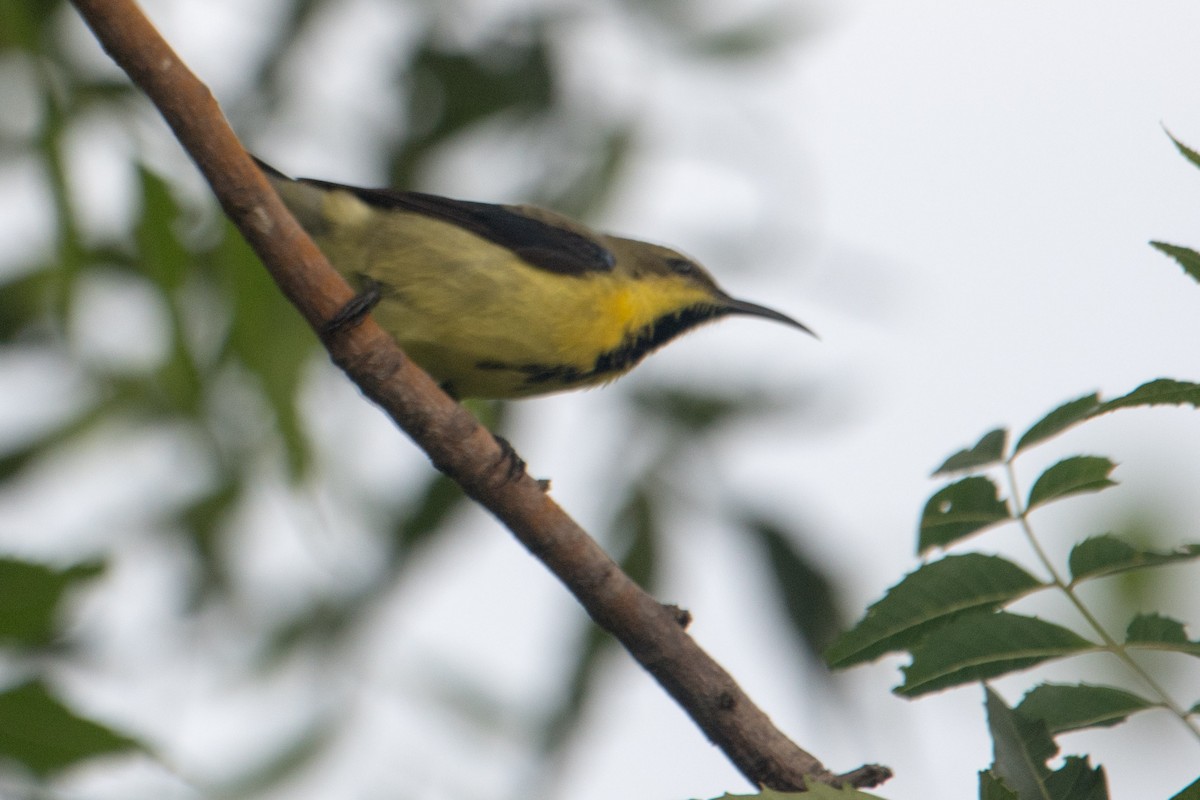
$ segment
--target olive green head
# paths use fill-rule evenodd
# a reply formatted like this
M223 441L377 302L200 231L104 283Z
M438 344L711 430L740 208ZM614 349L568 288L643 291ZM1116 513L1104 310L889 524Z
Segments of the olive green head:
M719 287L711 275L697 262L670 248L645 242L606 235L605 244L615 255L615 271L622 272L635 281L648 287L660 305L659 314L663 316L690 311L702 321L728 315L748 315L776 321L815 335L812 330L798 321L776 310L751 302L734 298Z

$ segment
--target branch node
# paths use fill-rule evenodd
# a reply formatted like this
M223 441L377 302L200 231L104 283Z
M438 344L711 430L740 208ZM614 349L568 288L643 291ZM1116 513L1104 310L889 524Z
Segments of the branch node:
M690 625L693 619L691 612L674 604L662 604L664 609L670 614L676 623L681 629L686 630Z
M880 785L890 779L893 775L892 770L884 765L872 764L867 764L849 772L836 776L839 785L848 785L861 789L874 787Z

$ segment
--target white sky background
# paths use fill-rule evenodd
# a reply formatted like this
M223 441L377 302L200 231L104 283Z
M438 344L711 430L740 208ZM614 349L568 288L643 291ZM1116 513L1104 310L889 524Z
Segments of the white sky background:
M1200 137L1200 54L1188 42L1200 22L1196 4L855 2L828 9L827 27L799 48L794 60L765 66L756 98L739 97L741 108L787 110L758 142L759 179L777 191L768 200L797 215L786 252L733 277L745 293L777 304L813 325L823 336L818 348L745 324L699 334L662 357L696 365L715 349L723 367L757 359L746 350L766 347L784 382L814 375L828 387L832 426L783 434L769 428L738 454L735 480L795 501L823 538L816 546L838 563L864 605L913 565L914 520L933 485L925 476L943 457L999 423L1021 430L1058 403L1098 388L1113 396L1156 376L1197 377L1198 290L1145 242L1151 238L1196 243L1200 175L1180 158L1159 127L1162 122L1186 141ZM697 615L696 634L795 738L841 769L866 758L896 767L899 776L879 791L893 798L962 798L975 796L975 771L991 760L977 691L974 687L908 703L886 693L899 680L895 662L851 676L858 719L815 710L793 677L764 663L779 641L745 628L759 618L752 597L756 573L734 575L732 545L706 539L686 583L697 593L681 598ZM1164 513L1194 520L1200 426L1188 412L1158 412L1104 422L1034 455L1032 465L1078 451L1109 453L1119 462L1125 500L1168 503ZM1065 752L1090 752L1107 767L1113 797L1165 797L1195 777L1196 747L1168 718L1146 717L1121 730L1063 739ZM687 740L665 720L633 741L615 713L601 767L579 770L586 798L609 796L607 776L634 773L651 781L662 750L645 742ZM1086 528L1048 530L1049 548L1062 554L1077 533L1100 532L1121 496L1077 500ZM663 777L659 793L638 784L638 796L701 793L710 783L702 744L695 763ZM644 708L654 687L641 686L624 708ZM1001 683L1013 703L1032 679ZM698 95L663 100L683 115ZM1194 593L1174 608L1193 617L1200 606ZM986 547L1004 547L1011 532L981 540ZM679 775L694 777L696 788L680 791ZM653 191L640 188L644 205L655 203ZM1167 535L1189 536L1186 523Z
M671 243L703 260L734 294L773 305L811 324L822 335L819 344L765 323L734 319L688 337L647 362L627 383L687 377L712 388L767 373L775 386L820 389L815 417L765 421L721 442L719 465L703 476L804 522L861 609L913 566L914 521L934 485L926 476L943 457L999 423L1020 430L1058 403L1098 388L1113 396L1159 375L1199 380L1200 289L1145 243L1151 237L1200 247L1200 173L1177 154L1159 125L1200 146L1200 6L1193 2L843 2L823 10L824 27L789 55L728 74L679 74L655 58L653 41L627 45L601 14L579 29L569 81L595 84L594 100L647 121L651 147L602 222L615 231ZM853 715L813 697L756 585L765 578L730 536L700 527L674 543L678 560L665 598L693 610L695 635L794 739L839 771L869 761L889 764L899 775L879 791L885 797L954 800L975 796L975 772L991 761L977 687L910 702L893 697L897 663L856 670L839 686L852 698ZM388 625L391 637L457 668L513 683L516 698L536 693L540 674L528 658L554 660L556 629L576 613L559 587L487 520L432 557L435 566L405 590ZM594 731L564 775L560 796L573 799L707 797L745 784L649 679L627 664L605 690ZM1166 515L1193 520L1200 508L1190 494L1200 477L1200 420L1184 411L1155 411L1107 420L1033 456L1030 467L1071 452L1100 452L1117 459L1122 490L1072 502L1095 534L1109 510L1135 499L1169 504ZM523 403L515 442L536 474L553 476L556 498L586 524L601 516L589 451L607 456L623 420L617 388ZM1066 752L1088 752L1107 767L1114 798L1164 798L1195 777L1198 749L1168 717L1151 715L1121 729L1064 740ZM333 179L378 181L370 154L345 151L352 137L323 109L299 120L267 156L286 170ZM402 740L396 770L426 766L421 797L438 798L472 785L470 776L439 777L422 708L379 715L362 747L386 753ZM211 32L229 29L220 4L195 3L172 12L151 6L155 20L220 97L221 71L238 68ZM520 181L520 157L486 142L454 157L421 188L491 199ZM345 405L347 422L329 421L327 435L351 430L380 449L359 461L388 467L369 479L385 486L405 469L393 464L398 439L342 385L317 399ZM171 732L178 752L218 761L226 733L218 716ZM1079 517L1046 512L1051 551L1062 553L1077 531L1053 526ZM396 653L389 674L355 676L366 686L386 686L419 665ZM336 98L345 76L332 58L314 97ZM1200 605L1194 594L1166 613L1196 621ZM337 769L307 797L336 797ZM1033 680L1001 683L1010 703ZM473 627L468 641L446 639L466 618ZM479 608L481 583L505 602ZM997 533L980 546L1003 548L1012 535ZM169 673L148 689L172 696ZM105 707L121 709L119 681ZM1182 524L1172 535L1197 540ZM288 551L282 565L305 560Z

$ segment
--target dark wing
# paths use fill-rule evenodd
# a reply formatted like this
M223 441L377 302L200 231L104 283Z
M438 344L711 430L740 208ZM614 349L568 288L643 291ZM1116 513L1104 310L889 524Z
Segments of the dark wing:
M593 272L611 272L616 258L607 248L582 233L527 215L517 208L477 202L457 200L429 194L382 189L367 189L303 178L305 183L326 189L348 191L368 204L379 208L394 209L420 214L456 225L515 253L532 266L563 275L583 275Z

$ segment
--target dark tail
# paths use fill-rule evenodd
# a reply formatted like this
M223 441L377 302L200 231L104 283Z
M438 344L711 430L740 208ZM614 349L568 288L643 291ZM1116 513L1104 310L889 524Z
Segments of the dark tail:
M269 177L289 181L294 179L286 175L252 154L248 153L260 170Z

